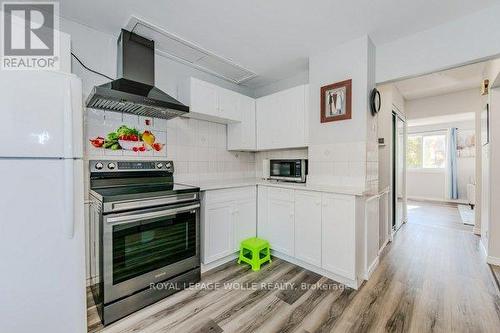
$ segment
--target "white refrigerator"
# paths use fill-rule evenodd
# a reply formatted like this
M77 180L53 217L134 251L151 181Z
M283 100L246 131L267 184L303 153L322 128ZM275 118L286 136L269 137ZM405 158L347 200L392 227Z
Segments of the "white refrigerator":
M0 268L0 332L15 333L19 332L86 333L85 261L83 153L82 96L81 81L75 75L46 71L0 71Z

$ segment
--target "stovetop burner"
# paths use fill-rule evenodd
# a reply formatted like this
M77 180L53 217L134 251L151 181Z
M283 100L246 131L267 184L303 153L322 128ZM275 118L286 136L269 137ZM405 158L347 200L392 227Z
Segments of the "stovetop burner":
M198 187L175 183L173 175L174 171L174 165L172 161L90 161L90 192L93 197L103 203L108 202L143 200L179 194L199 192Z

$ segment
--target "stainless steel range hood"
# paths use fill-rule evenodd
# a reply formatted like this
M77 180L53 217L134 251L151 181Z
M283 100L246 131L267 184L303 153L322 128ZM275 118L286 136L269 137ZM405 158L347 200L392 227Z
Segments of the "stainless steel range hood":
M118 55L117 68L118 79L102 85L94 87L86 102L86 106L90 108L101 109L159 118L170 119L190 112L188 107L154 86L154 42L126 30L122 29L118 42Z

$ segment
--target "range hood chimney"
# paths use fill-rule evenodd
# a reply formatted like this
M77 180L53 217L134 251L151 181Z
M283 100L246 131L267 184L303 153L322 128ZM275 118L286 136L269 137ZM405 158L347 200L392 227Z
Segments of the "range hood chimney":
M122 29L118 42L118 48L117 69L118 79L102 85L94 87L86 102L86 106L90 108L121 112L144 116L169 119L182 115L189 112L189 107L183 104L154 86L154 42L126 30Z

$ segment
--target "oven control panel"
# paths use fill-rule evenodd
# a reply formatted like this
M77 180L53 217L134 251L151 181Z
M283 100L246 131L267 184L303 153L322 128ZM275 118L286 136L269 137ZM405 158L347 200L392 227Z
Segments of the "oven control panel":
M174 173L174 168L173 161L128 161L122 160L116 161L110 160L104 161L94 160L89 162L90 170L91 173L98 172L128 172L133 171L138 172L145 171L164 171Z

